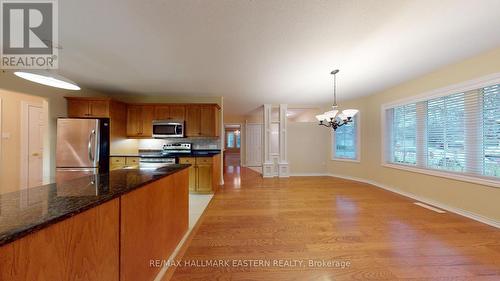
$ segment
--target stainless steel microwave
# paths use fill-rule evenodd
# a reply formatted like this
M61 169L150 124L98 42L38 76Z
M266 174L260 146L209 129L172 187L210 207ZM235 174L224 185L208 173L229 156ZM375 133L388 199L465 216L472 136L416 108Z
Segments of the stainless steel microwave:
M185 136L184 133L184 121L178 120L157 120L153 121L153 138L181 138Z

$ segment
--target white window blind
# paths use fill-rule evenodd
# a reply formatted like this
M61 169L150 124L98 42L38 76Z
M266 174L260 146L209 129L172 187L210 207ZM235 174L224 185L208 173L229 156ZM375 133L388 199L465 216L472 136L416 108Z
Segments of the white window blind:
M389 115L392 115L392 124L390 124L391 129L390 144L390 158L392 163L400 163L414 165L416 164L416 128L417 130L416 123L417 118L416 111L416 103L406 105L397 107L389 110Z
M461 172L465 172L466 155L465 146L465 136L466 132L465 121L465 94L462 93L430 100L427 103L427 167L435 169L440 169Z
M487 176L500 177L500 85L496 85L491 87L487 87L483 89L483 141L482 158L484 169L483 175Z
M358 115L355 115L352 122L340 127L335 131L333 132L334 136L334 145L333 149L334 153L334 158L355 160L358 159L358 125Z
M462 174L468 176L499 180L500 174L500 84L434 98L389 108L385 110L386 118L386 144L386 163L412 165L416 168Z

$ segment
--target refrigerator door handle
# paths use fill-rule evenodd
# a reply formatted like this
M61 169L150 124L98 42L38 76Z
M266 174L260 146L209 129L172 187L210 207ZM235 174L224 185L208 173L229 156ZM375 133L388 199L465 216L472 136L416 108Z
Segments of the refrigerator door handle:
M93 162L94 162L94 157L92 153L92 145L93 141L92 140L96 133L95 130L92 130L89 136L88 148L88 152L89 160Z

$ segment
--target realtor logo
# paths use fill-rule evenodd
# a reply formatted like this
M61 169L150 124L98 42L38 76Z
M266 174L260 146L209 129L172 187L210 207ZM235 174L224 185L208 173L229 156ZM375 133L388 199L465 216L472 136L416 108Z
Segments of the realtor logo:
M57 25L57 0L33 0L29 1L9 0L0 0L1 28L1 36L0 67L4 69L52 69L57 68L57 46L58 42Z

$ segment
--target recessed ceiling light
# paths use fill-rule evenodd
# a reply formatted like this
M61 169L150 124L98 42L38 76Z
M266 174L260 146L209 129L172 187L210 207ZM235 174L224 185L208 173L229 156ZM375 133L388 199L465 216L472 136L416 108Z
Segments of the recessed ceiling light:
M13 73L17 76L30 81L48 86L64 89L71 90L80 90L81 88L74 82L60 75L47 71L29 71L31 72L23 71L17 71Z

